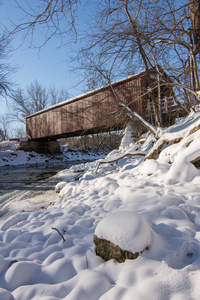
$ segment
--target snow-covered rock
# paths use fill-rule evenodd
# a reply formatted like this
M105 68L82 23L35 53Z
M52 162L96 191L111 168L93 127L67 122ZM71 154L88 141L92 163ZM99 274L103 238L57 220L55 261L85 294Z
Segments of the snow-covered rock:
M126 259L136 259L139 255L139 253L138 252L134 253L122 249L117 245L116 245L113 243L104 239L101 239L94 235L94 241L93 239L96 249L96 254L106 261L113 259L120 263L125 262Z
M144 218L138 214L131 211L118 211L109 214L99 222L95 231L95 236L94 241L96 246L96 250L97 254L106 260L113 258L121 262L128 258L137 258L140 252L142 252L151 245L152 235L152 230L150 226ZM105 242L103 244L102 239L111 242L112 244ZM130 251L133 255L133 257L129 254L125 253Z
M58 193L64 188L67 183L66 181L62 181L58 183L57 184L55 188L55 191Z

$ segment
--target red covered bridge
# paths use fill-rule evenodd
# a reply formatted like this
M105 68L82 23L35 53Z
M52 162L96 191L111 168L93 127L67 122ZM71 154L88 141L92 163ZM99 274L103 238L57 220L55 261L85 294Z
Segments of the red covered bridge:
M27 136L30 140L47 139L54 139L107 131L122 128L126 120L126 111L119 108L118 99L130 107L134 111L138 113L145 119L150 122L154 120L154 115L151 105L151 101L145 93L147 92L147 79L146 72L144 71L137 74L116 82L111 85L108 85L73 98L48 108L31 115L26 118L26 126ZM162 111L162 120L169 122L173 122L174 118L170 113L170 109L173 105L173 90L170 88L162 87L160 91ZM156 75L152 73L152 82Z

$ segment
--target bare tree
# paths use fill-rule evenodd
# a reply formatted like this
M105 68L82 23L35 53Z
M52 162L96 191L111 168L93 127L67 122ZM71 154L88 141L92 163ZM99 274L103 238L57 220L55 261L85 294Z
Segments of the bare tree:
M86 47L82 52L79 58L85 61L86 70L91 79L98 73L97 69L105 70L111 79L113 74L134 73L144 68L147 73L147 84L149 92L148 96L151 100L158 127L162 122L160 115L159 92L160 86L164 84L173 87L176 98L174 100L188 112L192 106L193 109L200 99L197 92L200 88L199 83L199 76L198 63L196 55L196 47L191 43L192 31L188 28L191 28L190 8L188 1L174 1L168 0L164 1L126 0L121 0L117 1L105 1L99 6L98 15L95 16L95 20L92 25L94 28L98 26L101 30L95 31L86 36ZM89 69L91 58L95 60L95 65L99 67ZM157 75L157 80L151 80L151 70L154 70ZM163 80L163 73L159 70L166 70L169 80ZM84 59L89 57L89 63ZM157 88L156 96L154 95Z
M15 123L15 126L11 127L10 134L11 137L16 138L25 137L26 135L26 130L24 125L20 126L18 124L16 125Z
M56 86L51 86L49 90L49 95L50 101L49 101L51 105L54 105L63 101L67 100L69 98L69 94L66 89L62 88L59 90L54 87Z
M129 75L141 70L146 69L147 79L148 96L151 100L155 118L155 122L157 126L160 126L162 121L160 118L161 115L159 111L158 98L155 94L155 88L158 88L158 83L151 78L152 68L160 77L159 81L162 81L163 74L159 71L158 64L153 54L151 42L155 36L156 32L155 28L158 22L153 21L153 17L151 13L147 13L154 10L159 1L154 1L150 4L142 0L134 1L120 0L122 1L105 1L100 8L99 18L97 15L96 18L96 24L91 24L95 27L99 26L101 30L86 36L86 43L88 46L81 52L80 59L85 61L86 70L89 74L90 78L94 81L94 77L98 78L99 74L99 70L101 70L101 75L106 74L105 78L109 78L110 83L114 74L124 74Z
M43 88L41 84L39 84L37 80L35 82L30 84L27 89L27 98L29 102L28 104L28 108L31 114L41 110L47 107L48 103L48 95L45 88Z
M66 96L68 95L66 90L63 89L59 90L54 89L56 88L51 88L48 92L36 79L36 81L32 83L27 87L25 91L20 88L16 91L12 93L11 97L11 117L12 121L19 121L23 123L25 123L25 117L44 109L50 106L60 102L66 100Z
M29 40L31 46L36 47L41 47L45 45L53 36L57 35L63 40L67 34L68 40L70 35L76 36L75 22L78 2L78 0L43 0L27 2L26 0L19 1L15 0L17 6L24 15L23 19L24 21L18 24L14 24L14 29L10 34L14 35L19 32L23 34L22 40ZM39 29L43 34L44 39L38 46L37 41L37 29Z
M175 92L175 101L187 111L199 101L198 90L200 89L198 63L196 55L197 51L198 37L198 9L193 4L199 4L199 0L187 0L179 1L165 0L167 1L157 0L152 1L144 0L106 0L102 1L96 0L95 5L96 11L92 12L94 16L90 21L91 28L87 31L82 50L80 52L79 57L82 62L81 67L86 67L86 75L90 83L99 81L94 77L99 76L98 70L105 72L110 81L118 76L129 75L145 69L147 74L147 86L148 92L147 96L151 101L155 117L155 122L158 127L162 125L161 115L160 92L160 87L164 85L173 87ZM63 38L72 33L76 33L75 24L77 9L81 2L74 0L53 0L49 1L41 0L27 5L27 2L20 4L16 1L19 7L25 14L25 22L20 24L15 27L14 33L21 31L24 33L24 38L31 36L31 43L34 44L34 36L35 30L39 27L45 32L43 46L53 36L58 34ZM161 70L167 71L169 80L164 79ZM151 75L151 69L156 73L156 80L152 80ZM92 59L97 67L90 69L90 63ZM196 42L191 44L192 37ZM90 4L90 0L86 1ZM181 101L185 98L185 102Z
M10 39L5 32L5 30L4 25L3 25L0 20L0 96L3 96L8 94L8 93L11 89L12 83L10 79L11 74L15 71L15 68L11 66L8 62L8 55L10 51ZM0 5L1 7L1 3L0 1Z
M189 0L190 7L191 13L192 32L193 37L193 41L196 47L195 52L198 53L200 52L200 0Z
M9 137L9 131L10 119L8 115L1 115L0 118L0 140L3 141L8 139Z
M0 95L7 95L8 93L11 89L12 84L10 80L11 73L12 74L15 70L15 68L11 66L8 62L8 57L9 41L4 34L0 34Z
M11 97L12 103L11 114L13 121L19 121L23 123L25 123L25 117L47 107L48 101L48 96L45 89L36 81L35 82L30 84L27 88L25 93L20 87L16 92L13 93Z
M198 61L196 56L197 52L196 50L197 48L193 41L193 25L191 21L191 12L190 8L189 3L186 2L178 6L171 1L167 0L168 6L169 6L168 13L166 10L165 16L167 16L166 21L164 17L160 23L163 34L156 38L153 45L160 49L162 54L164 48L166 55L162 57L162 60L165 64L165 68L168 72L173 80L173 84L177 84L176 86L178 91L185 94L187 101L187 105L189 109L194 105L200 100L197 92L200 88L199 83L199 78ZM192 95L194 103L190 101Z

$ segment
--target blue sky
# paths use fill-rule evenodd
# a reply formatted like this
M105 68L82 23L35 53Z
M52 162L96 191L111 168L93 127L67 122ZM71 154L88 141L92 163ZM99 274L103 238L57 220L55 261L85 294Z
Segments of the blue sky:
M50 85L58 88L66 88L71 97L75 96L83 92L83 85L76 87L82 78L73 72L69 72L72 66L67 61L73 52L72 47L76 45L69 45L64 47L60 47L60 41L58 38L54 38L47 43L40 51L37 49L30 49L27 43L23 44L23 46L16 50L11 52L9 56L9 62L12 64L17 66L17 70L12 77L12 81L21 87L24 88L32 82L38 80L42 85L48 89ZM14 20L19 19L19 11L15 7L15 0L0 0L1 3L0 8L0 22L9 28L11 24L9 19ZM1 98L1 109L0 114L6 113L7 109L6 104L6 100ZM16 37L12 43L13 47L17 47L20 43L19 37ZM38 40L40 37L39 33L37 33Z

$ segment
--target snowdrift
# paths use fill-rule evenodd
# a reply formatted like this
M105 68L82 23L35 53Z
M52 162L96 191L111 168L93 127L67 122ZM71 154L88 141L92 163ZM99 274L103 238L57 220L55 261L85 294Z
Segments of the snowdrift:
M62 186L59 199L54 206L47 209L31 213L26 212L16 214L1 224L0 233L0 299L81 299L122 300L135 299L139 300L150 299L185 299L200 299L200 293L199 283L200 271L200 170L194 165L200 156L199 147L200 130L198 130L200 122L200 113L192 113L185 119L180 121L175 125L163 131L160 139L156 140L151 134L147 134L144 138L137 143L132 142L130 136L123 140L120 149L112 152L105 158L110 160L129 151L138 151L147 152L146 156L125 157L119 160L118 166L114 163L103 164L99 169L98 174L94 172L99 161L72 167L73 172L79 169L86 170L79 180L68 182ZM93 239L96 228L111 213L116 213L124 211L141 216L149 226L151 234L146 234L147 240L151 237L151 246L148 251L142 252L136 260L127 260L119 265L114 259L106 262L96 255ZM109 223L105 222L97 233L104 237L110 236ZM137 243L143 246L144 242L144 230L138 230ZM134 226L140 228L140 224L136 217ZM132 241L125 241L132 250ZM154 158L149 155L153 153Z

